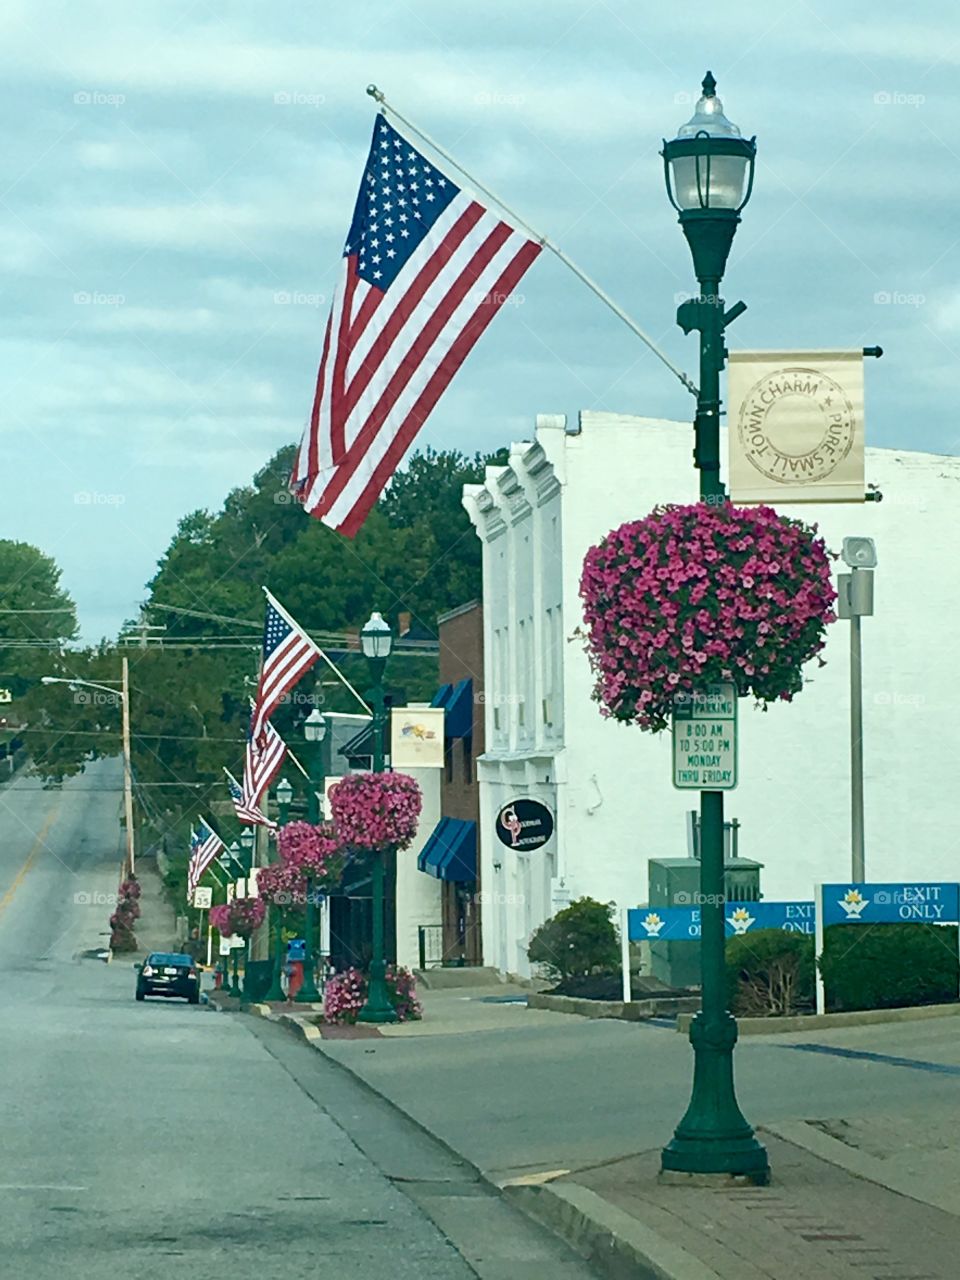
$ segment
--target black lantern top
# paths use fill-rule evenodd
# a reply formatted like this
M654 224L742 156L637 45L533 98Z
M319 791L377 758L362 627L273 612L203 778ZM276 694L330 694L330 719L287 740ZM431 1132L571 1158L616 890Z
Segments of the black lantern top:
M753 182L756 140L743 138L738 127L725 117L721 101L716 95L716 81L709 70L702 82L702 93L691 119L679 129L677 138L662 145L668 197L680 214L696 210L727 211L725 216L738 215L750 198Z

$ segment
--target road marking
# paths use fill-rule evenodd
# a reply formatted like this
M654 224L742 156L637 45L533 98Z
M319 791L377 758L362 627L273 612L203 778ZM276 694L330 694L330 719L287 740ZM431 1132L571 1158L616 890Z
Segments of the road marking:
M68 1192L79 1192L88 1190L86 1186L55 1184L0 1184L0 1191L45 1191Z
M823 1054L849 1059L876 1062L881 1064L902 1067L939 1074L960 1075L960 1065L933 1062L863 1050L857 1050L820 1044L792 1044L776 1046L783 1049Z
M27 857L0 901L0 915L1 917L12 901L19 886L29 871L44 845L46 835L58 814L59 805L47 817L36 837L35 841Z

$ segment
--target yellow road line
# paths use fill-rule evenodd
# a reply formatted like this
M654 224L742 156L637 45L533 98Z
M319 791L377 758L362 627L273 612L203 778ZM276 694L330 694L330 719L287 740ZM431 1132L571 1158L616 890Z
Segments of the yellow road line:
M20 868L6 892L0 900L0 917L3 914L12 901L17 890L33 864L44 845L46 835L58 814L59 804L48 816L37 835L34 843L26 859Z

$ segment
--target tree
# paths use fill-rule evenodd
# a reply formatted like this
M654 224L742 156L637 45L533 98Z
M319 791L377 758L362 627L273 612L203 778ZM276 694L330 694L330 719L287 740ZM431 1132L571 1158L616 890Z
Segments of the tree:
M74 602L60 584L61 572L54 560L29 543L0 539L0 686L10 689L15 699L21 697L39 674L43 674L50 655L57 655L65 644L77 635L77 622Z

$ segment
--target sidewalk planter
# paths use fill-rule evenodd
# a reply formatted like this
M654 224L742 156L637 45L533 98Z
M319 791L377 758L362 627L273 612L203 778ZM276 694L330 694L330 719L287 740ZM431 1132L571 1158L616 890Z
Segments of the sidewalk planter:
M531 992L527 1000L527 1008L538 1009L593 1018L608 1018L631 1021L642 1021L660 1017L670 1018L682 1014L693 1014L700 1009L700 997L654 998L629 1002L596 1000Z

